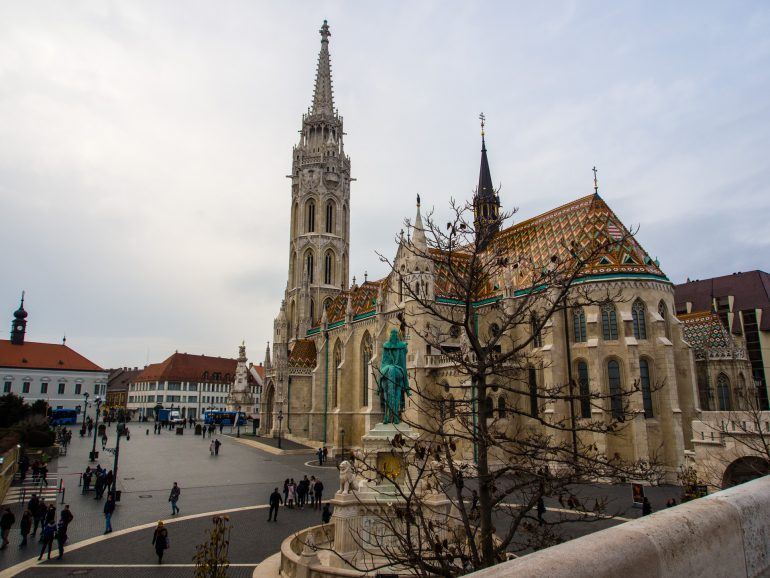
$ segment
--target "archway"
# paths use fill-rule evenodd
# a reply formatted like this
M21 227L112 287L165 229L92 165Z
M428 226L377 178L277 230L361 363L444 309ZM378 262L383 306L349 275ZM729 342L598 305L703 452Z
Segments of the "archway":
M267 388L267 394L265 398L264 411L264 431L268 433L272 430L273 426L274 400L275 389L274 385L271 381Z
M766 475L770 472L770 462L766 459L756 456L745 456L734 461L729 465L725 471L722 482L722 488L724 489L753 480Z

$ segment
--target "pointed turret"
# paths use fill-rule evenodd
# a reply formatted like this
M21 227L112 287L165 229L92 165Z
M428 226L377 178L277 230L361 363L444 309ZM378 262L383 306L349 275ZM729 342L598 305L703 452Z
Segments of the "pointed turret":
M330 58L328 47L331 34L327 21L325 19L320 30L321 38L321 49L319 53L312 109L310 113L314 115L321 114L334 115L333 93L332 84Z
M416 215L414 223L414 231L412 237L411 242L417 255L424 256L427 252L427 242L421 217L420 204L420 197L418 193L417 197L416 210Z
M492 183L491 173L487 156L487 151L485 141L485 118L482 112L481 117L481 129L482 143L480 168L478 186L473 199L474 215L474 224L477 242L482 249L500 229L500 205L499 196Z
M264 360L264 365L267 369L271 367L271 358L270 343L268 340L266 347L265 355Z

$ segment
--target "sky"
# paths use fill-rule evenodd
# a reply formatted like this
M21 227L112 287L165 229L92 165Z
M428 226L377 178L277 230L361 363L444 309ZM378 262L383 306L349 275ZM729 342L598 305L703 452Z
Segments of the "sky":
M505 209L519 208L514 220L523 220L593 191L593 166L597 166L600 193L627 226L639 226L638 239L674 283L770 266L770 2L587 2L353 1L346 2L52 1L0 2L0 320L8 329L22 289L27 292L28 340L66 343L103 367L138 366L163 360L174 351L232 357L243 339L251 362L261 362L285 288L288 263L291 151L312 95L322 20L328 19L336 107L345 120L345 147L352 164L350 276L377 278L387 273L374 252L395 253L395 235L421 195L424 209L447 212L450 198L469 199L479 176L479 112L485 112L490 167Z

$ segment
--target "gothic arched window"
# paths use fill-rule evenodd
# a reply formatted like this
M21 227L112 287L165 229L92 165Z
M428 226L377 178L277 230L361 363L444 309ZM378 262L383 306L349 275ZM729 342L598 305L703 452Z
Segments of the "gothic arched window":
M372 340L368 331L364 335L361 342L361 363L362 377L361 381L362 385L362 405L366 407L369 403L369 379L370 367L373 351Z
M537 418L539 411L537 385L537 372L536 368L529 366L528 371L529 399L530 405L530 416Z
M314 257L312 251L307 251L305 259L305 271L307 276L308 282L312 284L314 281Z
M324 283L329 285L333 284L334 280L334 259L332 251L328 251L325 256L324 261Z
M662 318L664 322L664 326L665 336L670 339L670 330L668 314L668 309L666 304L662 299L658 306L658 313Z
M632 306L632 319L633 333L635 338L641 340L647 339L646 324L646 308L644 304L641 300L637 299Z
M584 310L582 307L574 309L572 314L573 320L573 334L575 342L585 342L587 338L586 319Z
M603 340L618 340L618 333L617 316L615 308L612 303L607 303L601 307L602 325Z
M620 365L617 360L611 359L607 364L608 386L610 397L611 413L613 418L619 421L624 421L624 407L622 395L622 387Z
M299 233L298 228L297 216L299 209L298 203L294 203L292 207L291 223L291 227L292 235L296 235Z
M651 387L651 383L649 362L645 359L640 359L639 363L640 365L640 383L642 394L645 418L650 418L654 417Z
M306 231L311 233L315 231L315 203L313 200L309 200L306 205Z
M316 316L315 315L315 303L313 299L310 299L309 305L310 323L311 326L314 325Z
M339 391L338 385L339 383L339 373L340 371L339 367L342 361L342 347L339 339L335 342L333 357L333 366L334 370L332 384L332 407L338 407Z
M507 413L506 400L505 396L502 395L497 399L498 417L502 419L506 417Z
M728 377L724 373L720 373L717 379L717 394L719 411L729 411L732 409L731 405L730 386Z
M297 262L297 255L295 251L292 255L291 259L289 277L291 281L294 286L299 285L296 278L297 274L297 268L296 270Z
M542 338L539 318L536 313L533 313L531 317L531 329L533 336L532 345L536 348L542 347Z
M578 382L580 399L581 417L586 418L591 418L591 404L589 380L588 365L585 361L579 361L577 365Z
M333 233L334 221L334 217L335 207L333 202L329 201L326 206L326 210L325 233Z

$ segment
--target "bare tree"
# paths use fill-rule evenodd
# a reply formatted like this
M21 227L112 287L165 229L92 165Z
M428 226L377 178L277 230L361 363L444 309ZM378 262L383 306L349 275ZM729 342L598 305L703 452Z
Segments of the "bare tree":
M230 535L232 527L229 521L229 515L219 515L212 518L212 528L206 532L207 536L205 541L198 545L193 560L195 564L195 578L223 578L227 576L229 565L229 555Z
M567 321L577 308L621 301L621 292L579 282L581 276L604 255L617 253L634 244L632 233L615 223L616 235L605 234L607 215L589 213L588 219L605 219L582 238L557 240L546 257L529 254L529 247L520 247L504 233L473 225L473 205L451 202L451 221L438 224L431 213L423 222L406 222L411 241L401 240L395 261L379 256L391 266L390 289L402 292L407 303L400 317L402 335L408 335L410 344L422 341L429 351L440 353L459 378L440 387L433 379L413 381L410 407L402 419L415 435L395 436L392 452L405 466L386 472L364 459L355 460L360 473L387 486L394 495L383 495L382 507L374 509L378 529L355 537L359 547L372 555L350 565L365 571L385 567L418 575L455 576L499 563L509 554L541 548L560 541L555 528L572 520L594 520L608 517L606 500L599 498L585 504L574 492L575 484L589 480L659 480L660 472L654 459L632 463L604 453L593 440L604 435L620 435L633 412L631 400L640 390L638 383L610 392L567 378L557 383L544 383L541 377L545 364L539 350L555 319ZM544 497L558 496L572 515L543 515ZM600 417L581 417L590 414L590 408L602 410ZM435 280L435 292L426 281L426 274ZM434 293L449 297L436 300Z

